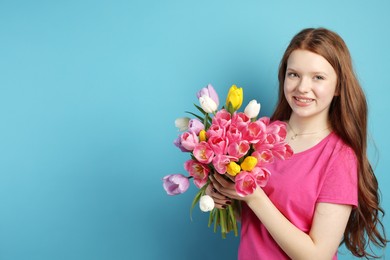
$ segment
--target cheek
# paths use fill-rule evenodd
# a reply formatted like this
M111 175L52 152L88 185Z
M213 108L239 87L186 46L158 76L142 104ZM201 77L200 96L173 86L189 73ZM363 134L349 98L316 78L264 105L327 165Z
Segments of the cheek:
M284 92L287 93L292 92L296 87L297 82L295 80L291 79L290 79L287 77L286 76L284 83Z
M318 89L316 93L314 94L319 98L320 98L325 102L331 102L333 98L335 95L335 88L334 88L331 86L327 86L324 88Z
M285 84L284 85L284 98L291 107L292 105L292 101L293 103L291 95L292 92L291 85L289 86Z
M290 83L287 79L284 83L284 89L283 87L285 97L288 101L288 95L294 90L294 86L293 85L291 81Z

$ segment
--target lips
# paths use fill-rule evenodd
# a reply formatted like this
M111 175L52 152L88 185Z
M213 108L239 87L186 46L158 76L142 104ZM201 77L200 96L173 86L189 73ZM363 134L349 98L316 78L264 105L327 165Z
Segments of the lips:
M314 99L303 97L299 97L295 96L293 97L296 101L304 103L309 103L313 101L314 101Z

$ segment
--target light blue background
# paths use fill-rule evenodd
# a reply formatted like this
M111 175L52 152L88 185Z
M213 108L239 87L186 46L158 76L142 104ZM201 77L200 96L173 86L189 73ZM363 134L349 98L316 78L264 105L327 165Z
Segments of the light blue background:
M156 0L120 1L73 0L65 1L10 1L0 0L0 259L235 259L239 240L230 235L225 241L206 226L208 216L195 209L192 223L189 216L189 207L196 190L193 185L185 195L168 197L162 188L162 176L172 173L184 173L183 164L188 157L171 144L178 134L174 126L175 118L187 115L183 111L194 111L192 104L197 102L195 93L208 83L212 83L223 99L232 83L245 88L245 103L254 98L262 103L262 115L271 115L277 95L277 67L283 52L292 36L304 27L325 26L338 32L346 40L354 59L355 68L368 97L370 112L370 133L378 149L371 144L369 152L382 190L383 208L390 213L389 192L389 140L388 135L390 47L390 2L385 0L367 1L212 1L160 1ZM340 259L352 259L344 248ZM390 227L388 216L383 220L389 231Z

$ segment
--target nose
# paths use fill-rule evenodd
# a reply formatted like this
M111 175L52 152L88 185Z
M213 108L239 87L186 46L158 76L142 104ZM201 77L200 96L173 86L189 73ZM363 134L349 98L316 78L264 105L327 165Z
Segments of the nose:
M297 90L302 93L308 93L310 90L311 86L310 83L311 85L310 79L306 78L307 77L302 77L299 82L297 86Z

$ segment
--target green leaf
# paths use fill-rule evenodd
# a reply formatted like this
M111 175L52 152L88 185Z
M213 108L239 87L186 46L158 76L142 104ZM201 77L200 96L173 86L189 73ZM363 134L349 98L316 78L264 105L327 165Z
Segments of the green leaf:
M193 209L195 206L199 201L201 196L205 194L205 190L210 182L209 180L197 193L194 198L191 206L190 213L190 218L192 222L192 213Z
M219 216L218 212L219 214L219 209L216 209L215 214L214 230L214 234L215 232L216 234L217 230L219 223Z
M211 212L210 210L208 225L208 227L211 227L212 224L214 219L214 214L215 210L214 208Z
M203 115L207 114L201 107L195 104L194 105Z
M210 118L208 114L206 114L203 122L205 129L208 129L210 126L211 122Z
M203 118L203 117L200 116L194 113L188 111L184 111L187 113L192 115L197 118L201 121L205 120Z
M220 216L220 221L221 231L222 233L226 233L227 232L226 219L226 210L219 210Z
M208 113L207 113L199 106L195 104L193 105L205 116L204 120L202 119L204 118L200 119L207 122L208 123L204 123L205 125L206 130L210 125L212 121L211 119L212 118L208 116Z
M230 101L227 108L228 113L229 112L232 116L235 111L235 109L234 109L232 104Z
M232 224L232 228L236 237L238 234L237 220L236 219L233 206L231 205L229 205L228 208L228 210L230 222Z

